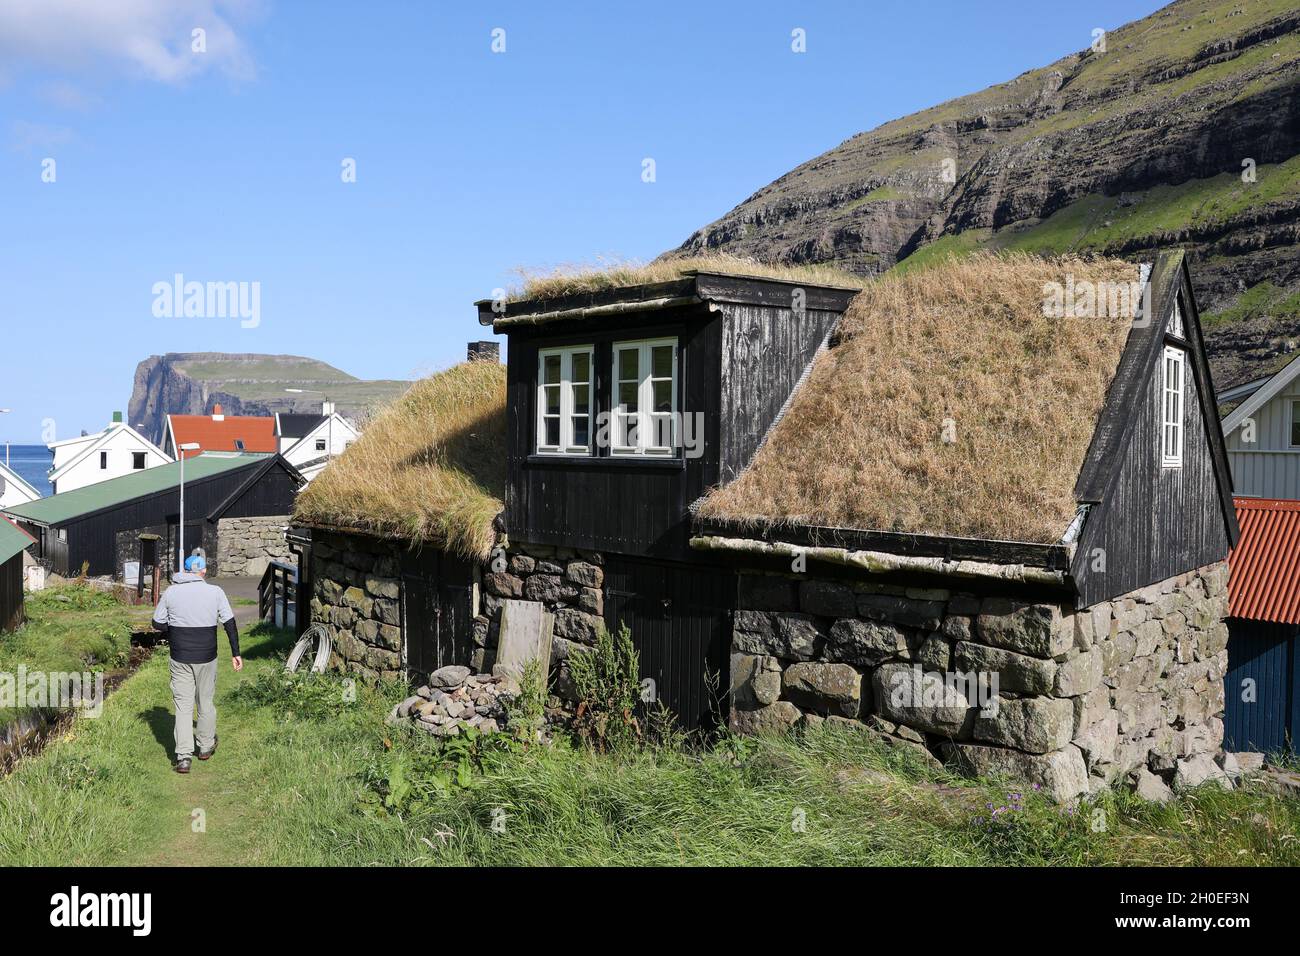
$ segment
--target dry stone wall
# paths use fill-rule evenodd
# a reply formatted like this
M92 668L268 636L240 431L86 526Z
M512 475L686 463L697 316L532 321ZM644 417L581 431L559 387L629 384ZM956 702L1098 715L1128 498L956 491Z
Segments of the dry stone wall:
M223 518L218 521L217 534L217 568L222 576L261 576L271 561L295 562L282 530L291 522L290 516L280 516L233 518Z
M313 534L311 620L326 627L333 641L332 668L350 671L368 679L400 679L402 668L400 546L393 542L357 535L346 535L315 530Z
M767 575L742 575L733 635L731 725L738 732L760 732L830 721L868 730L887 742L981 775L1006 776L1040 786L1066 800L1122 780L1158 797L1171 786L1192 785L1216 775L1213 757L1222 744L1223 676L1226 666L1226 564L1215 564L1079 612L1064 606L948 590Z
M567 660L594 645L599 628L603 625L604 601L604 560L600 554L560 547L522 544L514 546L495 567L484 568L481 613L475 621L474 638L476 648L471 665L479 672L489 672L495 659L501 604L504 599L520 599L541 602L554 616L552 655L554 692L561 697L571 697Z

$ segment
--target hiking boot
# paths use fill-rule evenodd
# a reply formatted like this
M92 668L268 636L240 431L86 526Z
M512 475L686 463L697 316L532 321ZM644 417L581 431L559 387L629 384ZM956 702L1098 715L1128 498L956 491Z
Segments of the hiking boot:
M175 772L182 774L188 774L191 769L191 760L188 756L184 758L181 758L176 761L174 767Z
M199 760L204 761L209 760L214 755L218 745L219 737L214 734L214 741L212 747L206 751L200 751L197 756Z

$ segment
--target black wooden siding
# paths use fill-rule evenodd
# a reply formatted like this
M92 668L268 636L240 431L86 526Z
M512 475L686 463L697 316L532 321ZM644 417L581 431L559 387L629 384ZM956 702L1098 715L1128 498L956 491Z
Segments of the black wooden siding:
M169 526L169 539L174 538L179 506L179 488L169 488L48 528L23 526L43 543L41 553L53 571L66 576L77 573L85 562L93 576L117 573L118 533ZM297 478L277 463L238 496L234 497L264 463L259 461L248 466L186 483L186 543L188 550L202 543L211 555L215 537L201 528L210 518L288 515L292 510ZM66 544L57 540L59 528L67 532Z
M840 313L824 308L796 312L773 305L722 303L712 311L702 306L646 313L633 321L557 324L512 330L508 360L508 465L505 520L514 540L691 562L702 560L689 549L688 507L712 486L730 478L747 464ZM608 355L614 341L672 336L679 341L679 412L702 415L704 430L703 455L670 462L591 457L576 460L535 456L537 351L542 348L594 342L596 349L595 412L609 410Z
M601 323L584 328L571 323L511 333L507 375L508 456L505 518L512 540L621 553L689 558L687 507L718 479L718 380L721 316L701 307L649 313L651 324ZM686 413L703 412L705 424L703 456L674 461L609 458L560 459L535 457L537 350L585 342L596 344L595 414L609 409L608 355L614 341L677 336L679 342L679 409Z
M472 638L473 567L467 560L434 548L427 548L420 551L404 551L401 556L401 609L406 674L412 682L422 680L439 668L449 665L468 666L474 649Z
M1161 460L1161 400L1163 351L1160 347L1134 408L1132 427L1112 489L1088 517L1073 566L1080 593L1080 606L1087 606L1227 558L1230 548L1207 426L1200 399L1203 382L1190 357L1185 363L1183 462L1180 468L1163 468ZM1105 551L1105 571L1095 573L1091 568L1096 548Z
M1230 751L1248 750L1270 753L1296 748L1296 736L1300 731L1300 655L1297 651L1300 629L1295 625L1233 618L1229 620L1230 637L1228 645L1229 665L1225 678L1224 749ZM1248 681L1252 682L1252 700L1243 700Z
M728 569L687 566L614 557L605 564L605 623L612 632L626 624L639 655L641 678L654 681L655 697L673 714L679 726L686 730L712 729L729 709L728 696L730 685L729 660L732 615L736 605L737 575Z
M0 565L0 634L14 629L22 623L24 618L23 561L25 552L20 552Z
M734 303L723 308L720 378L721 396L720 402L721 428L720 472L723 483L732 480L746 467L840 313L833 311L806 309L802 311Z

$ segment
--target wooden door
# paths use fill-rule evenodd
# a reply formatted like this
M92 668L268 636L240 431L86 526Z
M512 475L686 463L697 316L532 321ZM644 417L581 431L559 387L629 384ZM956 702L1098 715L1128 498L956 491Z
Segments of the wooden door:
M728 709L727 693L730 685L729 654L732 615L735 606L736 576L729 571L713 568L610 557L605 565L605 623L612 630L626 624L639 654L642 679L651 678L657 698L675 715L680 728L713 730Z

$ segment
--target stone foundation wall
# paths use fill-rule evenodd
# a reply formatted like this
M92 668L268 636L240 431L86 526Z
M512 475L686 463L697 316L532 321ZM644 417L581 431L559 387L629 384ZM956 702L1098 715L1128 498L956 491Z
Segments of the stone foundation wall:
M401 591L399 544L359 535L345 535L317 530L313 531L311 621L327 627L333 640L332 668L348 671L369 679L400 679L402 670Z
M1223 675L1226 668L1226 564L1216 564L1085 610L945 589L831 581L800 576L742 575L733 636L731 725L738 732L762 732L828 720L866 729L886 741L979 774L1004 775L1041 786L1065 800L1124 779L1150 793L1170 784L1199 782L1222 743Z
M220 519L217 524L217 567L221 576L247 576L260 577L272 561L296 563L282 531L290 522L290 515L279 516Z
M482 581L481 615L475 620L474 637L476 648L471 664L477 672L489 672L494 661L501 602L509 598L539 601L555 615L552 654L552 691L562 697L570 696L566 662L569 657L594 644L599 627L603 626L604 584L603 558L601 554L558 547L521 544L514 546L506 556L506 566L500 570L485 568Z

